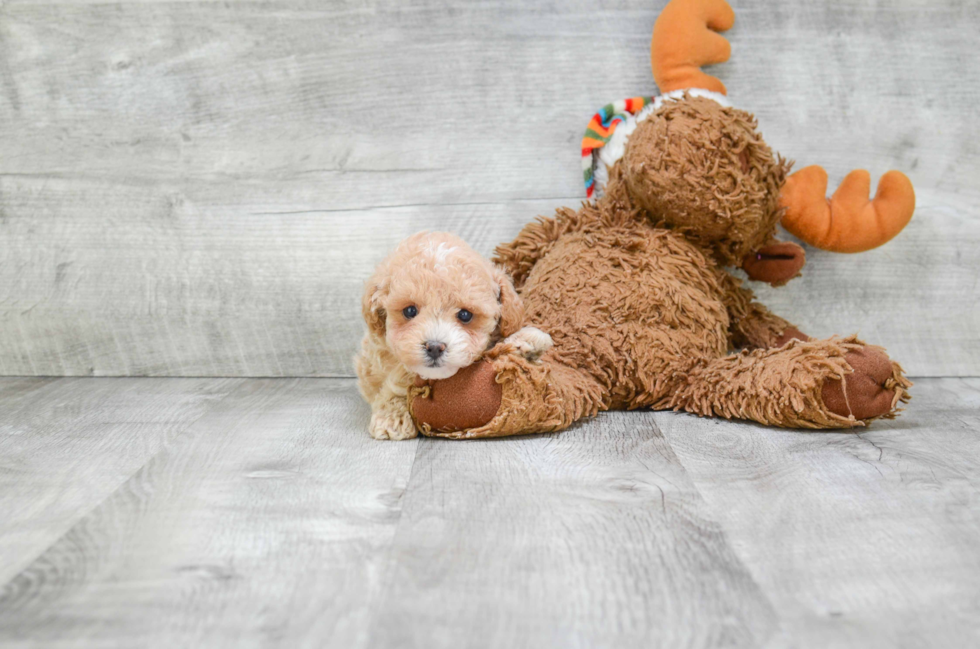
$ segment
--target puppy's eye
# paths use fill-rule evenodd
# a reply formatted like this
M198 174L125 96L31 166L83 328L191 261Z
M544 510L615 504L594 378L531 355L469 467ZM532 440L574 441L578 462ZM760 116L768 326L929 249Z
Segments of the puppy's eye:
M472 313L465 309L462 309L458 311L456 318L463 323L467 323L471 321L473 317Z
M418 314L418 310L416 306L412 305L403 309L402 312L403 316L407 319L412 319Z

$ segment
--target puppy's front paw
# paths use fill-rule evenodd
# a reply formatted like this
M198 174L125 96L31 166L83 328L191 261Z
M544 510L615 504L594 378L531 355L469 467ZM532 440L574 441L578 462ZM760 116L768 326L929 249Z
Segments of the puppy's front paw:
M369 429L370 435L376 439L402 440L416 437L418 432L407 409L385 408L372 413Z
M528 326L521 329L507 338L503 341L510 344L523 356L528 360L535 361L553 346L553 342L550 335L534 327Z

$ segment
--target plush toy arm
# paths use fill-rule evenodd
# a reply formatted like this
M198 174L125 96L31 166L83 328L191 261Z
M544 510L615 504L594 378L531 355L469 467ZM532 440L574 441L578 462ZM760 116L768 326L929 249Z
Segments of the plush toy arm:
M603 389L592 377L561 364L548 354L539 362L528 360L516 345L504 342L491 349L482 361L460 371L449 379L418 384L409 393L409 405L414 419L424 435L454 438L496 437L563 430L580 418L594 415L601 407Z

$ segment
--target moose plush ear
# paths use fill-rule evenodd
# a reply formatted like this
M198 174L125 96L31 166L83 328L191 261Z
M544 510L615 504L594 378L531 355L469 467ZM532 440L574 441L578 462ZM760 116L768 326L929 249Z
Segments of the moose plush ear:
M500 304L500 320L499 325L501 337L506 337L516 332L523 326L524 314L523 304L516 292L509 276L501 268L494 266L492 270L493 276L498 285L498 300Z
M386 313L382 302L387 293L387 287L385 282L378 281L378 277L373 277L367 284L362 299L362 315L371 333L379 337L384 338L386 331Z

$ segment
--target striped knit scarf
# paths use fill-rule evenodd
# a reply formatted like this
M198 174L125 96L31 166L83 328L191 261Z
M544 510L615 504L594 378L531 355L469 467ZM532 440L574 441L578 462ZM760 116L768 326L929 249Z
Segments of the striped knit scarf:
M588 199L592 198L595 192L594 166L600 149L608 143L618 125L627 119L628 115L635 115L646 106L654 101L654 97L642 96L623 100L609 104L600 109L592 118L587 128L581 144L584 180Z

